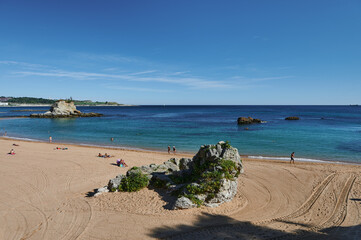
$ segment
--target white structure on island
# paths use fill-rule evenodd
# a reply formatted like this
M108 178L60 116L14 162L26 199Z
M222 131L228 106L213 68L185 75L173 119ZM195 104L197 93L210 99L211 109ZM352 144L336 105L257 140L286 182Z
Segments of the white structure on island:
M0 106L7 106L10 105L6 102L0 102Z

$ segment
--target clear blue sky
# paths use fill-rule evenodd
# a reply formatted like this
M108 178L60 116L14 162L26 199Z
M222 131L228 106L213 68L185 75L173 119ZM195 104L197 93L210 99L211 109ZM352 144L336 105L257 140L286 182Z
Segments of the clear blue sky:
M361 1L268 1L251 0L247 1L156 1L139 1L93 0L75 1L53 0L33 1L0 0L0 95L11 96L27 96L51 98L66 98L116 101L128 104L350 104L361 103Z

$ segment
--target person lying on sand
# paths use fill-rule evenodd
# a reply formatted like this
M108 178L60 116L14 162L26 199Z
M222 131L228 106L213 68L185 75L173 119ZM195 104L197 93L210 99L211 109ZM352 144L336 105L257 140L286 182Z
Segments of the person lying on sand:
M97 157L109 158L114 156L108 155L106 152L103 156L100 152Z
M120 161L120 165L123 165L124 167L128 167L128 166L122 158Z
M63 148L57 147L53 150L68 150L68 148Z
M19 146L19 145L14 143L13 146Z
M128 166L123 159L117 159L116 164L117 162L117 166L122 167L128 167Z
M14 155L15 155L15 152L12 148L11 151L7 154Z

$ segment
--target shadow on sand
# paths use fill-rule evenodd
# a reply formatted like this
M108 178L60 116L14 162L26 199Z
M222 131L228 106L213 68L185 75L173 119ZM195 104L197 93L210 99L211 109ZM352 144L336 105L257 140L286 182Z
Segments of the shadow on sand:
M174 208L175 203L177 199L177 197L172 195L171 193L167 193L167 190L159 188L155 188L150 186L148 187L151 191L152 190L159 194L159 195L163 201L167 203L167 204L163 206L164 209L171 210Z
M92 197L97 193L98 189L93 189L93 191L91 191L87 192L85 197Z
M175 227L161 227L153 229L148 235L151 237L161 239L240 239L317 239L359 239L361 231L361 225L346 227L335 227L318 230L320 231L297 230L290 233L264 226L255 225L249 222L245 222L239 221L227 216L221 215L214 215L205 213L199 216L196 222L192 225L179 225ZM299 224L291 222L287 222L287 224ZM309 227L307 224L302 227Z
M361 199L357 198L351 198L350 200L354 201L358 201L361 202ZM361 237L360 236L360 238L361 238Z

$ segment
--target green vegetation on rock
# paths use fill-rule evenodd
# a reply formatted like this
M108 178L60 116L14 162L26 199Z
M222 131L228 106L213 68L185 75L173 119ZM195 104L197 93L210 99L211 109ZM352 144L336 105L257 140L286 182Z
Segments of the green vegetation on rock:
M220 159L216 159L215 162L207 162L202 165L197 167L196 170L191 178L193 182L196 180L197 184L193 184L191 183L185 186L188 192L193 195L204 194L206 195L206 202L211 199L220 191L221 185L221 180L225 179L233 181L239 175L240 171L237 167L235 162L230 160ZM198 201L194 201L194 198L189 198L192 202L198 205ZM186 198L188 194L184 193L179 196L185 196Z
M150 184L154 187L157 188L166 188L167 184L167 181L166 181L159 179L154 179L156 180L152 180Z
M148 186L149 182L149 180L147 176L140 172L136 172L132 174L122 179L122 180L118 188L119 191L126 192L133 192L138 191Z
M222 148L230 149L231 147L230 143L228 142L230 141L226 141L226 142L221 144Z
M193 203L197 205L197 207L200 207L204 202L196 197L194 194L186 194L182 196L189 198Z

